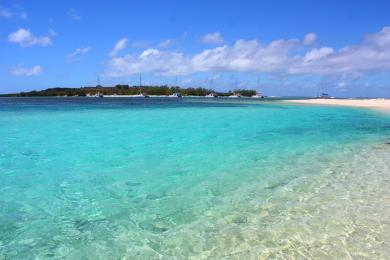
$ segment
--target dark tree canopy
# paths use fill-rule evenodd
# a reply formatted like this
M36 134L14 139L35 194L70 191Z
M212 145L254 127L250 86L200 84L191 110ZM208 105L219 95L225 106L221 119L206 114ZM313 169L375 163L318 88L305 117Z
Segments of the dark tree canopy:
M105 87L98 85L95 87L67 88L49 88L45 90L37 91L23 92L12 94L5 94L0 96L30 97L39 96L79 96L94 95L98 93L105 95L136 95L142 93L150 95L170 95L175 93L179 93L184 96L203 96L207 95L211 93L215 93L221 96L227 96L232 94L232 91L226 92L217 92L213 90L200 87L195 87L183 88L176 86L169 86L165 85L159 86L135 86L123 85L119 84L113 87ZM234 93L239 93L244 96L251 96L257 93L255 90L249 90L242 89L234 91Z

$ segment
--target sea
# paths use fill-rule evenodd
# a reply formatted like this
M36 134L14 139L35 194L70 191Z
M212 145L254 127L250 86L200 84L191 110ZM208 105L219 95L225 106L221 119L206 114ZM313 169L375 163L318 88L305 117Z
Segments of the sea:
M37 97L33 98L0 98L0 259L276 259L390 259L390 114L380 111L356 108L292 104L276 98L259 99L197 98L137 98Z

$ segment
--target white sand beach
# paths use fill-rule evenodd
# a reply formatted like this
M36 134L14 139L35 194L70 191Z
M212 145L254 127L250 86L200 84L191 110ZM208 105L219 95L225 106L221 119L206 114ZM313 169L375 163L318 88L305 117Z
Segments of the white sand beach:
M353 107L361 107L377 109L388 111L390 111L390 99L303 99L301 100L286 100L287 102L300 103L306 104L325 105L350 106Z

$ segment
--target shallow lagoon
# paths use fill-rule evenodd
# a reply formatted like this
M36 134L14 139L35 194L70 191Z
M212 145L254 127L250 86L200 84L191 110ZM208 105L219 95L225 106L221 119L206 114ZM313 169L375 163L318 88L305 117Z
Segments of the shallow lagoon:
M250 257L325 258L389 258L390 224L386 216L390 216L390 146L384 144L390 135L390 119L388 115L369 110L335 107L293 105L275 101L187 99L152 98L148 99L126 98L0 98L0 134L2 138L0 146L0 256L7 258L120 258L246 258Z

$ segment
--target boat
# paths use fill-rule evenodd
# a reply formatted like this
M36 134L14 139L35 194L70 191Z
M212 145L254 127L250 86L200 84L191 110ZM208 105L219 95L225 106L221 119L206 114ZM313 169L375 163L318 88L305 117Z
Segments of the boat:
M104 96L102 93L98 92L93 96L96 98L103 98Z
M134 95L134 97L140 97L147 98L151 97L146 93L144 92L137 95ZM142 73L140 73L139 76L139 87L141 90L142 92Z
M264 97L265 96L261 94L263 93L257 92L256 93L256 94L250 97L255 98L259 98L263 99Z
M215 93L210 93L204 97L208 98L216 98L219 96Z
M134 95L134 97L136 97L149 98L150 96L145 93L140 93L142 94Z
M334 98L332 97L328 94L326 92L326 90L325 90L323 85L320 85L319 88L318 93L322 93L318 95L314 98L321 99L327 99Z
M169 97L178 98L182 98L182 97L181 93L180 93L176 92L178 93L174 93L170 95L169 96Z
M322 93L322 94L315 97L318 99L329 99L332 97L328 96L330 95L326 93Z
M261 92L257 92L256 90L256 94L250 97L255 98L259 98L263 99L265 97ZM259 89L260 87L260 83L259 85L260 81L260 78L257 79L256 88Z
M241 94L239 93L234 93L234 94L229 96L229 98L241 98Z

